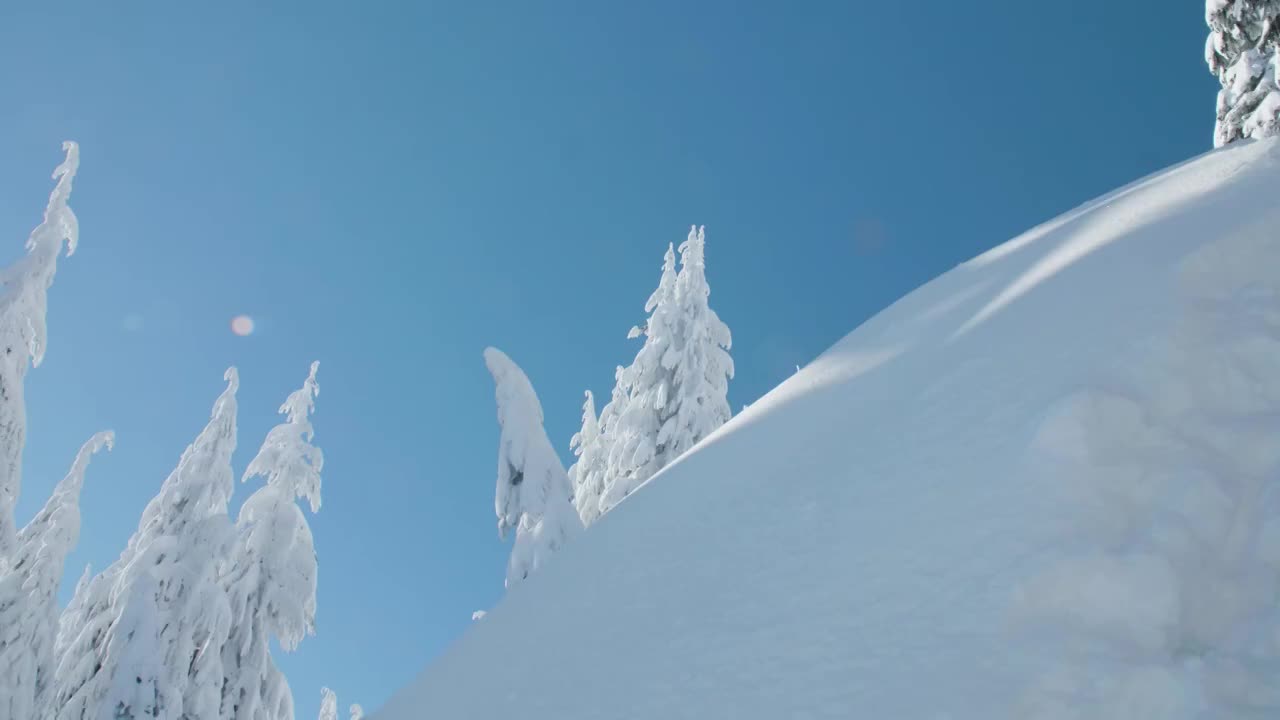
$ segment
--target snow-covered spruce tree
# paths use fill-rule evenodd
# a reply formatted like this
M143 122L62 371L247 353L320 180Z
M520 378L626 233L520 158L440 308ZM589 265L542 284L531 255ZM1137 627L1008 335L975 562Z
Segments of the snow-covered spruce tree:
M644 343L630 366L618 373L616 388L627 397L619 408L612 411L615 415L607 434L609 452L605 486L601 501L601 513L607 512L662 467L657 438L661 425L661 412L672 390L673 373L668 363L668 354L673 348L676 330L674 312L677 278L675 248L671 244L666 251L659 285L646 302L645 309L649 316L643 327L633 327L628 338L644 337Z
M267 482L242 505L236 527L238 540L222 579L232 608L232 627L222 650L223 681L220 717L229 720L293 720L294 708L290 688L270 655L270 641L273 636L286 652L295 649L304 636L314 632L318 570L312 534L297 499L306 499L313 513L319 511L323 453L312 444L313 430L310 417L318 391L316 376L319 363L313 363L302 388L290 394L278 411L287 419L269 432L262 446L247 468L244 478L261 477Z
M318 720L338 720L338 714L336 693L327 687L321 689L322 699L320 710L318 716Z
M574 505L584 526L588 527L600 516L600 503L607 464L607 449L600 431L600 423L595 410L593 394L586 390L584 403L582 429L571 438L570 448L578 459L568 470L573 490Z
M82 581L60 624L53 714L60 720L98 720L103 717L124 720L218 718L223 673L220 650L229 634L231 615L227 596L218 580L218 562L229 553L234 537L227 508L234 484L230 458L236 446L236 371L230 368L225 377L229 385L214 404L210 422L187 449L142 516L139 526L119 559L91 581Z
M66 159L54 170L55 187L49 198L42 223L31 233L26 243L27 255L0 275L0 344L3 350L0 354L0 563L13 554L17 537L14 508L20 489L20 475L26 423L23 384L29 361L37 366L42 362L46 345L47 292L55 275L57 259L65 241L68 256L75 252L78 239L78 221L68 204L79 161L78 145L70 141L62 143Z
M322 701L319 716L319 720L339 720L336 694L328 688L322 688ZM361 706L357 704L350 705L349 714L350 720L363 720L364 712Z
M45 718L54 673L54 649L58 619L57 592L63 576L65 558L78 540L80 525L79 498L90 457L102 448L112 446L111 433L98 433L81 448L68 474L58 485L44 507L18 535L16 552L6 567L0 570L0 718Z
M618 381L627 394L625 406L608 434L606 442L611 448L602 507L607 511L659 471L732 417L727 398L728 381L733 376L733 364L728 352L731 342L729 329L709 306L710 289L705 274L705 229L694 226L680 249L680 271L676 274L673 250L667 249L661 283L645 307L651 314L643 329L634 327L630 336L645 336L645 344Z
M734 376L734 365L730 354L731 332L709 305L710 288L705 275L705 229L692 227L686 241L680 246L681 266L676 290L677 341L672 350L675 354L669 361L673 372L673 391L662 410L662 425L657 438L661 465L665 467L730 419L732 413L727 396L729 380Z
M1206 0L1206 18L1210 31L1206 46L1206 61L1222 87L1217 98L1217 121L1215 129L1215 146L1220 147L1242 138L1260 138L1280 133L1280 86L1277 75L1278 53L1280 46L1280 0Z
M514 528L516 534L505 583L510 588L543 566L550 556L582 530L582 524L572 502L572 490L568 476L544 431L542 409L531 384L524 372L504 353L492 347L483 351L486 365L495 382L500 435L495 505L500 536L505 538L507 530Z

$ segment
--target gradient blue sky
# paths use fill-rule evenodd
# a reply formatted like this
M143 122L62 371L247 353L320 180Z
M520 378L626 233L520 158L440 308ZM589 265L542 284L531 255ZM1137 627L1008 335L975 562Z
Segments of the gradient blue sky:
M693 223L706 224L712 304L733 330L738 375L730 389L734 409L754 400L875 312L933 276L1035 224L1139 176L1210 148L1215 84L1202 62L1202 5L1152 0L1054 2L484 2L464 2L291 3L19 2L0 11L0 261L15 258L42 209L63 138L81 142L84 160L72 200L82 224L82 250L62 264L50 298L50 354L28 382L30 431L20 522L30 517L92 431L115 428L118 448L93 464L84 498L84 529L68 572L114 560L150 498L206 418L229 364L242 370L239 470L256 449L280 402L320 359L317 441L325 451L324 507L312 521L320 559L319 633L283 659L302 718L315 717L321 684L374 709L466 629L472 610L491 607L501 596L506 550L496 537L492 504L497 428L482 348L497 344L523 366L543 399L549 434L566 453L585 387L607 397L615 364L628 362L637 346L624 338L657 281L663 250ZM242 312L258 321L252 337L234 337L227 324Z

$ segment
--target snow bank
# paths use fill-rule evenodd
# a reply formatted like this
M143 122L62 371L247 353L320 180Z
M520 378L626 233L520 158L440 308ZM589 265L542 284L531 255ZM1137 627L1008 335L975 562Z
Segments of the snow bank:
M1279 146L1265 142L1235 144L1125 187L952 270L879 314L657 476L498 605L440 660L373 717L379 720L434 718L889 718L1260 718L1280 715L1280 605L1280 272Z

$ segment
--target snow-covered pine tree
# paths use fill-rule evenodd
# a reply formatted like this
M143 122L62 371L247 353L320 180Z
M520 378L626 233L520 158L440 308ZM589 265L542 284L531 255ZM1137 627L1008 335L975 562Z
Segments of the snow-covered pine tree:
M514 528L516 534L505 583L508 589L542 567L550 556L582 530L582 524L572 502L572 490L568 476L544 431L542 409L532 386L524 372L504 353L492 347L483 351L486 365L494 380L500 436L495 504L500 536L505 538L507 530Z
M319 713L319 720L339 720L336 693L327 687L322 689L322 701ZM363 720L364 712L361 706L357 704L350 705L349 714L350 720Z
M705 228L692 227L685 243L680 246L681 263L676 292L677 342L673 348L675 355L669 360L673 373L673 392L662 411L662 425L657 439L661 466L665 467L730 419L731 411L727 396L729 380L734 376L734 365L730 354L731 332L709 305L710 290L705 271Z
M44 507L18 535L16 552L6 567L0 569L0 718L44 718L54 675L55 645L58 618L57 591L63 576L65 558L78 540L80 525L79 498L86 470L92 455L102 448L112 446L111 433L98 433L81 448L68 474L57 486Z
M605 487L601 500L601 512L606 513L660 469L662 458L656 441L662 425L662 413L672 390L674 375L669 362L676 338L675 307L678 275L674 245L670 245L666 251L659 285L646 302L645 309L649 316L643 327L633 327L628 338L644 337L644 343L632 363L618 374L616 386L626 397L608 431L609 456Z
M142 516L139 526L119 559L91 581L80 583L74 599L61 619L57 647L58 661L53 713L58 720L98 720L104 717L132 720L147 718L218 718L222 672L220 649L227 638L231 620L229 603L217 576L218 561L228 553L234 538L227 507L235 483L230 460L236 444L236 405L237 375L233 367L225 373L228 386L214 405L210 422L187 449Z
M262 446L247 468L244 478L261 477L267 482L244 502L237 522L238 542L222 579L232 608L232 627L222 650L223 681L220 717L229 720L293 720L294 708L290 687L270 655L270 641L273 636L286 652L295 649L304 636L314 632L318 570L312 534L297 499L306 499L313 513L319 510L323 456L321 450L312 444L313 430L310 417L318 391L316 376L319 363L313 363L302 388L290 394L278 411L287 419L269 432Z
M55 186L49 198L42 223L32 231L25 245L29 254L0 274L0 346L4 346L0 358L0 563L13 554L17 537L17 528L13 513L20 489L20 475L25 436L24 380L29 361L37 367L42 361L46 346L47 293L56 272L56 264L65 240L68 256L74 253L78 240L78 221L68 204L74 178L79 166L79 148L74 142L63 142L65 159L54 171Z
M1260 138L1280 133L1280 86L1277 75L1280 43L1280 0L1206 0L1206 18L1210 31L1205 50L1207 64L1222 86L1217 99L1217 121L1215 129L1215 146L1220 147L1242 138Z
M338 720L338 714L336 693L327 687L321 689L322 699L320 710L318 716L318 720Z
M627 393L624 408L605 436L610 452L602 508L606 512L655 474L729 419L731 412L727 399L728 380L733 376L733 364L728 352L731 341L729 330L709 306L710 289L705 275L705 231L694 225L680 248L681 267L676 273L674 251L669 245L660 284L645 306L650 316L643 328L633 328L630 337L645 336L645 343L632 363L619 377L618 385Z
M578 459L568 470L573 489L573 501L584 527L589 527L600 515L600 500L603 493L607 457L600 429L600 423L595 410L593 394L586 390L584 403L582 429L570 439L570 448Z

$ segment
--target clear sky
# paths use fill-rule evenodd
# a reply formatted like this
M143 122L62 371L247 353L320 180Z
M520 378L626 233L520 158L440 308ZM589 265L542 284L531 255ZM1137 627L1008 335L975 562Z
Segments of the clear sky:
M666 243L681 241L691 223L706 224L711 303L732 329L738 374L730 389L734 409L754 400L875 312L956 263L1109 189L1210 148L1215 84L1204 65L1202 5L1159 0L840 2L465 2L162 3L18 2L0 9L0 260L17 257L45 202L63 138L81 142L83 159L71 204L81 218L82 249L62 264L51 294L49 356L28 378L29 442L19 521L28 520L91 432L115 428L118 446L89 469L81 542L68 573L113 561L183 448L203 426L229 364L241 369L239 472L258 446L278 405L320 359L317 442L325 450L324 507L312 520L320 562L318 635L282 659L302 718L315 717L321 684L375 709L500 598L507 551L496 535L492 501L497 433L492 387L480 357L485 345L498 345L524 367L542 398L550 438L566 453L586 387L607 398L615 365L628 363L638 346L625 338L657 281ZM251 336L233 335L229 321L241 313L256 321Z

